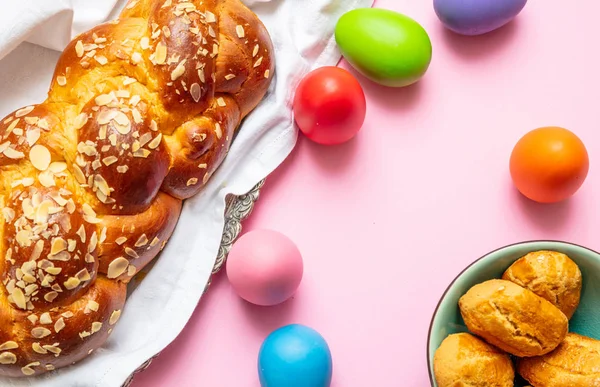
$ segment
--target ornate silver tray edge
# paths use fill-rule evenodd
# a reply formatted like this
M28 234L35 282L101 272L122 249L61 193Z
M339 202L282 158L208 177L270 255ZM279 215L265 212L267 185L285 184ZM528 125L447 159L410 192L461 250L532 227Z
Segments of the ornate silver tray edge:
M242 222L249 217L260 194L260 190L263 186L266 180L262 180L247 193L239 196L231 195L226 198L225 223L221 243L212 273L213 276L222 269L232 246L239 236L242 230ZM122 387L127 387L131 386L135 376L149 367L152 362L159 354L145 361L123 384ZM204 294L209 289L212 278L211 276L204 290Z

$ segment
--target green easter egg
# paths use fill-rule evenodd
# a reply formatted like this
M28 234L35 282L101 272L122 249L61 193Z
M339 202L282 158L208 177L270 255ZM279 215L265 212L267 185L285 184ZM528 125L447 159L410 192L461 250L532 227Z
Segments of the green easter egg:
M432 54L432 46L428 34L421 25L411 18L393 11L376 8L362 8L350 11L343 15L338 21L335 32L336 41L342 53L348 62L359 72L373 81L390 87L403 87L417 82L425 73L430 65Z

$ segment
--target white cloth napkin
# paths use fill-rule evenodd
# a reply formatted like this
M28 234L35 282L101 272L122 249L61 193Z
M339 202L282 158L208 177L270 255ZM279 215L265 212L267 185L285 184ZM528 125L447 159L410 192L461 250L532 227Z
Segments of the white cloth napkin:
M161 351L181 332L200 299L211 273L220 243L224 222L225 195L230 194L243 194L274 170L288 155L295 145L297 134L293 121L291 103L297 83L309 70L326 65L335 65L340 58L333 36L334 24L344 12L354 8L371 6L374 0L246 0L270 31L276 50L276 74L267 97L245 121L226 160L210 181L204 192L186 202L174 235L143 281L131 290L124 312L111 337L105 345L79 364L43 376L23 379L0 379L1 386L88 387L119 387L141 364ZM3 2L0 17L0 91L0 118L17 108L42 101L45 97L59 53L53 50L62 50L73 36L116 15L123 5L122 0L19 0Z

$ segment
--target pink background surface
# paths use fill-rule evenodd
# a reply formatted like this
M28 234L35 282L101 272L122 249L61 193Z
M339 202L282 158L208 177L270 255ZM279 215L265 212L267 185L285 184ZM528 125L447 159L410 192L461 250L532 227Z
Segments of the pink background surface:
M359 78L367 94L368 116L362 131L352 142L333 148L318 147L301 137L294 153L268 180L256 209L243 231L266 227L283 232L295 241L305 257L305 276L296 297L277 307L263 308L246 304L234 294L223 273L217 276L208 295L203 299L185 330L135 382L134 387L184 386L258 387L256 364L260 344L271 331L288 323L301 323L314 327L328 339L334 359L334 386L428 386L426 347L428 326L439 297L456 274L479 256L506 244L533 239L560 239L600 250L598 204L593 202L600 192L600 95L600 57L594 43L600 32L597 16L600 6L592 1L566 3L562 0L531 1L515 22L487 36L472 38L456 36L443 30L434 13L431 0L379 0L375 6L401 11L422 23L431 36L434 49L433 63L423 81L407 89L386 89ZM508 159L515 142L527 131L545 125L562 126L574 131L587 145L591 163L589 178L575 197L559 205L537 205L521 197L512 187L508 173Z

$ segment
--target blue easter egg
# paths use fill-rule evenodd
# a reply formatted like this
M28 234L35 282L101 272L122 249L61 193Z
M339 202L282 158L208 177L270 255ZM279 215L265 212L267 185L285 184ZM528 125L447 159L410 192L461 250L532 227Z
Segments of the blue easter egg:
M297 324L292 324L280 328L272 332L264 341L259 352L258 363L258 370L261 387L329 387L332 379L332 361L330 349L322 336L312 328Z

